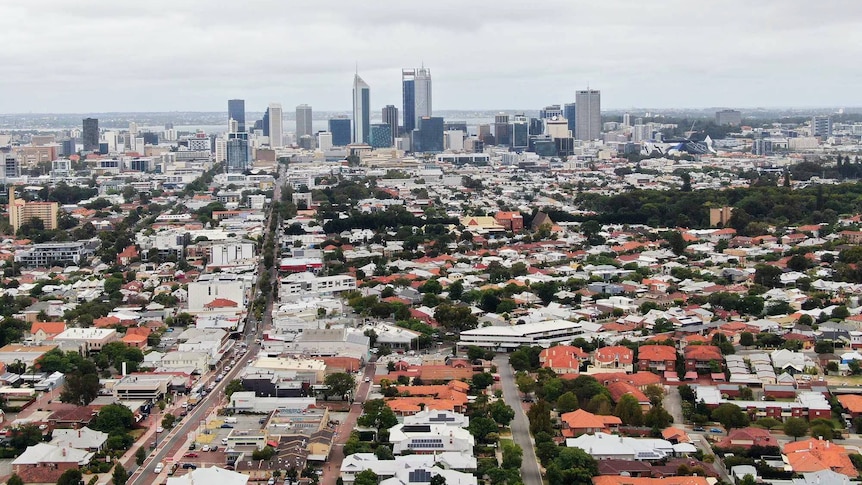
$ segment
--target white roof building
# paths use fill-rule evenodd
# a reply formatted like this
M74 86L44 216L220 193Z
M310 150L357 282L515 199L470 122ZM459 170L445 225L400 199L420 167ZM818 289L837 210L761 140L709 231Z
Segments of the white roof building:
M75 463L81 466L88 464L93 457L94 453L73 448L57 446L46 443L40 443L29 447L17 458L12 462L13 466L20 465L35 465L47 463Z
M408 450L417 453L449 452L470 453L475 444L474 437L465 429L452 426L438 425L412 425L398 424L390 429L390 441L393 445L393 453L398 456Z
M212 466L210 467L194 469L189 473L179 477L168 477L167 481L167 485L204 485L208 484L231 485L247 485L250 476L213 466Z
M78 429L55 429L52 434L53 438L49 444L59 447L65 447L74 448L79 450L96 451L101 450L108 438L108 434L85 427Z
M461 332L461 339L458 345L464 347L473 345L488 349L515 349L523 345L531 346L536 345L548 347L555 343L569 342L578 336L584 334L585 330L582 323L558 319L519 325L499 327L492 326L478 328Z
M666 440L647 438L639 439L602 433L585 434L575 438L566 439L566 447L578 447L598 459L648 460L658 460L673 455L675 450L673 444Z
M354 482L356 474L366 470L371 470L381 479L393 477L401 470L426 469L438 464L445 469L468 471L476 470L477 459L468 453L444 452L432 454L396 456L394 460L381 460L372 453L358 453L347 456L341 464L341 478L347 485Z

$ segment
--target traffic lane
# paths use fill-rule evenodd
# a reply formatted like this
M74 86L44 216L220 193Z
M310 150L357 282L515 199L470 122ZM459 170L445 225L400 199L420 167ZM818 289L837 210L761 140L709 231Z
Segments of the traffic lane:
M542 478L529 429L529 424L522 406L513 406L516 415L510 424L511 435L516 444L521 447L525 458L522 462L521 474L524 485L543 485ZM515 384L514 374L510 366L506 355L497 355L494 360L500 376L500 384L503 391L504 401L510 403L516 403L521 401L520 396Z

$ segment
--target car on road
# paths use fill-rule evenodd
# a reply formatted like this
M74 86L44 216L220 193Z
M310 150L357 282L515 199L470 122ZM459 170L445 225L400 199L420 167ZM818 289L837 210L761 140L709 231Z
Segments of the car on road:
M162 472L164 468L164 464L160 462L158 463L157 463L153 471L154 471L154 473L158 474Z
M365 377L364 382L369 382L371 381L370 377Z
M187 453L182 456L185 458L197 458L199 457L198 453L196 453L190 452L192 453Z
M721 429L717 428L710 428L709 432L712 433L722 433L723 431Z
M701 432L705 431L704 427L700 426L695 426L694 428L693 426L693 431L697 431Z

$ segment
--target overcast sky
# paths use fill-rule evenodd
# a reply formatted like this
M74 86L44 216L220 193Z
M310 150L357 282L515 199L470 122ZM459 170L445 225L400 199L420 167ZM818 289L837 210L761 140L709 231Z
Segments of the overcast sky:
M574 91L589 86L602 91L602 108L655 107L763 107L862 106L862 2L831 0L728 0L717 2L690 0L497 0L371 1L217 0L27 0L0 2L0 112L225 111L227 98L245 98L248 111L262 111L268 102L281 102L287 111L304 102L319 110L350 110L354 66L371 87L371 106L401 105L400 68L424 64L432 70L434 109L537 109L545 105L574 101Z

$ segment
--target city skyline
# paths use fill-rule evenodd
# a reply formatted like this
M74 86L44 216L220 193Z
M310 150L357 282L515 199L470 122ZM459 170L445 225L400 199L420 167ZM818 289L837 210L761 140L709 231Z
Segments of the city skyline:
M443 1L421 16L410 15L412 6L389 2L362 5L341 1L322 9L316 4L269 2L254 8L228 8L229 3L193 1L177 4L156 0L146 10L119 4L107 9L96 0L69 3L46 0L0 6L9 27L1 34L14 48L0 55L5 66L4 89L16 95L0 99L0 113L133 111L216 110L229 98L242 95L249 105L263 108L274 99L289 106L305 103L325 112L350 107L350 94L344 90L357 63L364 80L375 89L375 110L389 104L401 106L400 68L423 64L435 71L434 109L492 109L499 106L539 106L571 99L575 90L587 85L602 90L605 109L636 107L861 106L862 96L853 84L862 69L850 60L862 53L853 22L862 11L862 5L792 1L780 2L702 4L693 9L688 1L668 0L660 5L615 1L580 3L552 1L524 10L505 0L489 10L484 6ZM520 62L495 62L496 43L487 41L501 36L512 40L505 56ZM548 18L557 23L577 22L578 28L558 36L548 29ZM691 27L698 37L682 38L678 32L683 24ZM566 60L553 53L578 51L576 60ZM314 39L312 56L302 39ZM25 27L36 18L41 23L38 30ZM129 55L133 62L114 62ZM41 75L50 64L52 76ZM302 22L279 22L288 17Z

